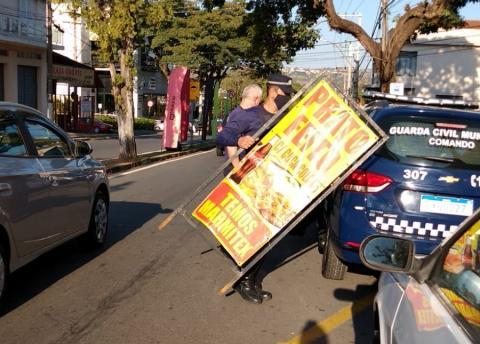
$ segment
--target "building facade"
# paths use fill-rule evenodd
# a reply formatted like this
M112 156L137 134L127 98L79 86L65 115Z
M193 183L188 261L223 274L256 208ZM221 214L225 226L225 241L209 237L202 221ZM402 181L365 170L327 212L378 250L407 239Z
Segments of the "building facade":
M133 91L134 107L134 117L151 117L160 118L164 116L166 100L168 80L160 70L155 66L154 57L142 52L142 49L137 49L134 56L136 63L136 75L133 82L135 86ZM106 65L95 58L96 54L96 43L92 41L93 51L93 62L97 75L101 82L102 86L97 89L97 108L106 113L113 113L115 110L115 104L111 89L111 80L110 73Z
M46 4L46 0L1 0L0 5L0 100L21 103L35 108L45 113L47 112L47 67Z
M53 18L52 37L53 51L56 53L66 57L71 60L87 66L92 66L91 44L88 31L85 23L82 18L72 18L69 13L67 5L63 4L53 4ZM70 95L72 91L81 96L95 96L95 90L90 87L80 87L78 83L70 83L59 79L56 83L56 94L61 95Z
M465 27L426 35L419 35L416 39L404 47L397 61L396 82L404 84L404 94L419 97L462 100L466 102L480 103L480 20L478 21L467 21Z

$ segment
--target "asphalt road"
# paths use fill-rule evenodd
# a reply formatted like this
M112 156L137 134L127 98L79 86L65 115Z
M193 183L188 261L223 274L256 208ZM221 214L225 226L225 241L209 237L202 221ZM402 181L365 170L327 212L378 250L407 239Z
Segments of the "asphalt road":
M102 140L94 139L87 142L92 146L93 150L92 156L96 159L103 160L108 159L117 158L119 153L119 143L117 138L110 139L100 139ZM145 134L136 136L137 154L163 150L163 146L162 133L158 133L154 134ZM200 136L189 136L187 142L191 142L191 140L198 140Z
M216 170L223 160L210 151L170 161L128 174L114 176L111 180L111 203L109 237L106 248L96 251L86 251L78 239L45 255L12 275L9 295L0 320L0 336L2 344L23 343L230 343L364 343L370 341L373 328L371 317L371 299L375 291L375 278L365 273L347 273L345 281L332 281L323 279L320 274L321 257L315 246L315 233L310 226L303 236L287 236L268 256L264 273L264 287L273 292L273 299L260 305L247 304L235 292L221 297L217 291L234 276L225 258L213 251L202 237L207 231L190 227L182 217L178 217L160 232L157 225L197 186Z
M89 143L93 149L92 156L96 159L110 159L118 157L119 151L119 143L117 138L111 138L113 139L90 140ZM138 136L136 138L137 149L137 153L145 153L153 151L157 151L161 150L163 146L163 142L161 132L156 134L150 134Z

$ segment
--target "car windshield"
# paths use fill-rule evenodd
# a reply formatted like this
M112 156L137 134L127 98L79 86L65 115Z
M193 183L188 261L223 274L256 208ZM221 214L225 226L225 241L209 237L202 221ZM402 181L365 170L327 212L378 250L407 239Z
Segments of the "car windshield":
M379 120L379 124L390 137L379 154L388 159L424 166L437 167L468 168L480 168L480 122L464 121L457 118L452 119L420 117L393 116Z

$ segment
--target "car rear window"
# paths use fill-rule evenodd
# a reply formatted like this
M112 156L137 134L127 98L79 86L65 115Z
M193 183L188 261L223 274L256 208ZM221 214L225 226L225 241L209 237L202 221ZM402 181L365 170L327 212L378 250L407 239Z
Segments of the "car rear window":
M379 154L389 159L424 166L436 166L458 168L480 168L480 121L472 121L455 118L450 119L423 117L409 117L399 116L385 118L379 121L379 125L390 137Z

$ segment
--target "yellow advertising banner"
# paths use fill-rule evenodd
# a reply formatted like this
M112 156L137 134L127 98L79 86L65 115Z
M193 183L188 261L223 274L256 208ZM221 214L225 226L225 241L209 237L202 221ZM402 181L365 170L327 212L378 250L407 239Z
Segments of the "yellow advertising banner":
M242 160L239 168L230 172L195 210L192 215L207 227L240 267L244 264L336 179L347 171L352 164L366 152L379 140L379 136L367 126L363 119L350 108L326 81L322 80L307 93L261 140Z

